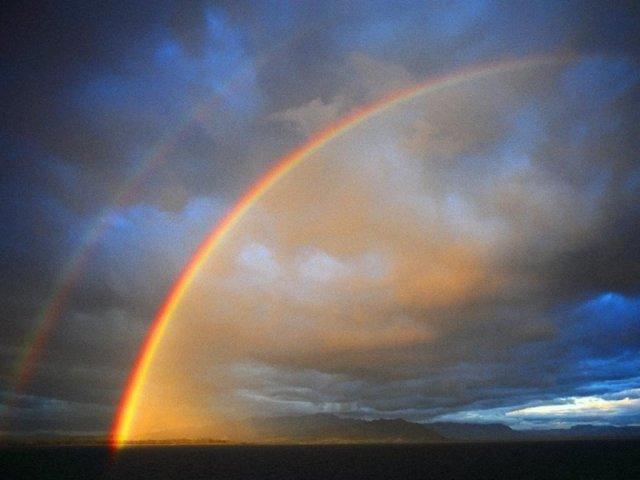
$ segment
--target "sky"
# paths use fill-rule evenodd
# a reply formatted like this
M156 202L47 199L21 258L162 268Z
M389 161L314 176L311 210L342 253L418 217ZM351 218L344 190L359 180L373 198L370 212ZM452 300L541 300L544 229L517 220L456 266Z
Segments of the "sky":
M545 58L437 88L372 117L309 156L253 205L207 261L177 310L160 345L143 390L131 434L138 438L168 435L227 435L249 416L326 412L354 418L400 418L420 422L443 421L501 422L520 429L568 427L577 424L640 425L640 11L634 2L285 2L21 2L7 8L0 31L0 143L0 428L11 435L106 434L141 344L165 295L199 244L247 190L286 154L351 112L408 86L511 60Z

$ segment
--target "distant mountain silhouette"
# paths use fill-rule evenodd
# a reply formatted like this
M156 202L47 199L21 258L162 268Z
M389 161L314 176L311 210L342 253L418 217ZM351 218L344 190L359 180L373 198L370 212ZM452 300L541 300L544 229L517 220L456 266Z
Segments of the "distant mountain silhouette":
M414 443L437 442L446 440L430 427L400 419L383 420L370 420L348 419L329 414L316 414L314 415L256 418L252 419L252 426L264 442L272 442L348 443Z
M516 440L521 437L521 432L513 430L509 426L498 423L486 423L488 424L474 423L440 422L426 424L445 438L451 440L479 441Z
M509 426L498 423L462 423L454 422L414 423L401 419L388 419L368 420L343 418L329 413L297 416L257 417L246 420L254 434L249 438L218 438L209 434L215 430L213 426L203 425L185 437L184 433L169 430L156 432L149 439L130 442L144 444L170 444L279 443L422 443L445 442L488 442L570 440L640 439L640 426L619 427L584 424L565 429L513 430ZM108 443L108 438L99 436L81 436L45 435L47 436L0 439L0 444L100 445Z
M342 418L331 414L316 414L312 415L255 418L250 421L260 441L267 443L277 442L328 443L360 442L397 443L416 443L450 441L505 441L548 440L603 439L612 438L619 439L640 438L640 427L625 427L586 425L581 425L566 429L514 430L506 425L498 423L472 423L440 422L420 424L398 419L363 420Z
M473 423L439 422L424 424L435 430L448 440L463 441L501 441L524 440L565 440L588 439L601 439L614 438L618 439L635 438L640 438L640 427L624 427L589 425L579 425L566 429L513 430L506 425L498 423L483 424Z
M546 433L547 438L572 439L584 439L593 438L604 439L606 438L615 439L640 438L640 426L608 426L584 424L574 426L568 429L540 430L533 431L533 436Z

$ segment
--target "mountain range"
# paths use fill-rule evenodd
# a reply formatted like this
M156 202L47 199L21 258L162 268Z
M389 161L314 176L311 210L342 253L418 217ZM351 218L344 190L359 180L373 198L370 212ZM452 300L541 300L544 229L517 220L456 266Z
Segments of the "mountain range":
M132 441L133 444L232 444L239 443L264 444L406 443L477 442L544 441L619 439L640 439L640 426L609 426L585 424L562 429L515 430L501 423L469 423L449 422L415 423L400 419L381 419L369 420L346 418L331 414L314 414L310 415L263 417L254 417L247 420L252 436L244 438L214 438L208 433L215 430L210 426L202 425L187 437L182 433L167 430L155 432L149 439ZM42 435L38 437L23 437L11 439L0 439L0 444L39 444L99 445L110 443L107 438L100 436L76 436Z
M539 440L617 439L640 438L640 426L621 427L594 425L579 425L564 429L515 430L506 425L498 423L463 423L453 422L415 423L400 419L387 419L367 420L343 418L332 414L314 414L312 415L254 418L251 423L259 438L266 443L290 442L311 443L418 443L452 441L516 441Z

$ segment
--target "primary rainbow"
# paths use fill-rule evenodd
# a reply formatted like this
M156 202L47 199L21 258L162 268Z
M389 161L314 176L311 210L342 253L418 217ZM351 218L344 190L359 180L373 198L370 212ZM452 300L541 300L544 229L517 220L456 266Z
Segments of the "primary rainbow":
M344 117L313 136L304 144L279 160L275 166L247 191L235 205L207 236L185 266L169 291L149 329L137 356L116 412L110 436L112 447L119 448L126 444L144 384L158 347L175 312L192 283L209 257L248 210L272 187L300 163L329 142L343 135L353 128L371 118L393 107L411 100L421 95L493 74L522 69L528 67L561 61L558 57L538 56L524 59L489 64L435 79L397 91Z

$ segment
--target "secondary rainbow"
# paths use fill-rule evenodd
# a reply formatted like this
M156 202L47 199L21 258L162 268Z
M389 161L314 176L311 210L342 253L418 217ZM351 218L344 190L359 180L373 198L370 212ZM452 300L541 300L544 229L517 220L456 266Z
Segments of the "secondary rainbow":
M246 212L282 178L290 172L300 163L331 141L343 135L358 125L375 116L393 107L407 102L421 95L494 74L522 69L539 65L565 62L558 57L538 56L520 60L506 61L485 65L432 80L397 91L344 117L313 136L304 144L279 160L274 167L249 189L207 236L184 267L162 303L146 335L134 364L116 412L110 436L111 443L114 448L119 448L127 443L145 381L158 347L178 306L206 261Z
M169 155L191 127L213 112L219 106L224 107L222 99L244 86L248 72L243 70L228 82L213 99L193 110L172 134L167 134L141 163L118 191L109 207L104 209L86 231L73 255L69 258L50 295L38 313L36 326L25 340L21 355L16 362L9 391L11 392L9 399L0 413L12 411L19 403L21 396L36 370L39 357L66 309L77 285L84 275L90 262L102 239L111 228L117 215L134 200L140 188L166 162ZM8 431L9 422L0 418L0 437ZM7 413L5 419L11 418Z

